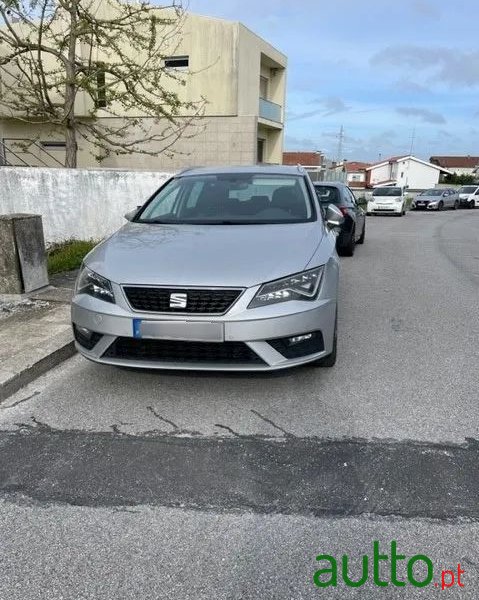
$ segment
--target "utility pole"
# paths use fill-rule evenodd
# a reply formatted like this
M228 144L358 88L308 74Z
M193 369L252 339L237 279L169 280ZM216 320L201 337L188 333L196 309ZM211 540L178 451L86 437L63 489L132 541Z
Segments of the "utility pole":
M410 150L409 155L412 155L413 153L414 146L416 133L416 128L414 127L412 132Z
M337 159L336 163L338 164L341 162L342 158L343 151L344 133L344 128L342 124L341 126L338 138Z

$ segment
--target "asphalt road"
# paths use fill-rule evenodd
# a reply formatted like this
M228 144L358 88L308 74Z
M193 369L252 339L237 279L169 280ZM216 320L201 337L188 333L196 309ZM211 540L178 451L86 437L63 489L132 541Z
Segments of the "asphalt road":
M437 213L410 213L404 218L368 217L366 242L352 258L342 258L339 353L338 366L329 370L302 368L272 375L135 372L94 365L77 356L0 405L0 599L180 599L429 598L441 593L435 586L377 587L370 580L363 588L346 587L340 579L336 588L320 589L313 584L317 554L350 555L352 577L359 580L362 555L373 556L374 539L387 554L392 539L404 555L426 554L434 563L434 582L441 583L440 570L462 567L464 588L458 586L443 592L453 598L478 598L479 485L478 352L479 326L479 210ZM386 578L390 567L383 563L380 571ZM405 566L397 572L405 579Z

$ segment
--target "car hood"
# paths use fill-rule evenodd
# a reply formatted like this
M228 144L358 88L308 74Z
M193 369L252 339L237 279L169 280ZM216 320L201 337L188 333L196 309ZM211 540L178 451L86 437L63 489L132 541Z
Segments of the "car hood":
M90 252L85 259L85 264L91 269L116 283L187 286L236 286L249 287L303 270L308 264L319 245L324 234L323 226L317 222L297 224L263 225L168 225L129 223Z
M437 202L438 202L442 200L444 201L444 197L440 196L434 196L420 195L422 196L418 196L414 199L417 201Z
M390 197L392 196L372 196L370 201L374 202L389 203L397 201L402 201L403 199L402 197L398 196Z

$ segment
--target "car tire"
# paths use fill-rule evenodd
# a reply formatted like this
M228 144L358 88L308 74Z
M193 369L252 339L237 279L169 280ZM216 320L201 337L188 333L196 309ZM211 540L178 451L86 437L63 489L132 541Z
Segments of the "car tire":
M453 209L456 210L459 208L459 202L457 199L454 203Z
M469 202L468 207L470 209L474 209L475 207L475 201L473 200Z
M357 241L356 243L359 244L363 244L365 240L366 227L366 223L364 221L363 229L362 233L360 237Z
M330 368L334 366L336 362L337 358L337 329L338 331L337 322L337 309L336 311L335 324L333 344L333 351L328 355L324 357L310 363L309 364L314 367L325 368Z
M342 256L352 257L354 255L355 247L355 230L353 227L349 240L347 244L340 247L340 251L338 253Z
M444 208L444 204L442 200L441 200L438 205L438 211L442 211Z

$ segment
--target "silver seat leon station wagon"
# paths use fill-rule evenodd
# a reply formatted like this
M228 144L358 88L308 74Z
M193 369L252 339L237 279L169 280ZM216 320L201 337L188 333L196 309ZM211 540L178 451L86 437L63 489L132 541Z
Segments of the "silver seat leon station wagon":
M86 255L77 280L72 306L72 323L78 351L87 358L100 363L142 368L269 371L308 363L331 367L336 361L338 277L339 265L335 247L336 229L341 225L342 215L334 205L321 211L309 175L300 167L251 166L243 167L190 169L171 178L142 206L126 215L128 223Z

